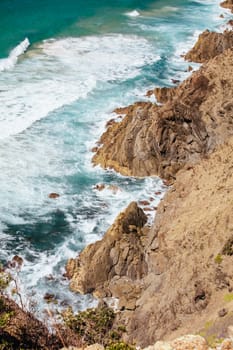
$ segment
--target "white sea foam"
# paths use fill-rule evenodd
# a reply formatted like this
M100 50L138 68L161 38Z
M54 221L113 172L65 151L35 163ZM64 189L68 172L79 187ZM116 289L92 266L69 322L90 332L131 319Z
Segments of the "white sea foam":
M124 14L130 17L136 17L140 16L140 12L136 10L132 10L134 11L127 12Z
M8 57L4 59L0 59L0 72L6 70L12 69L14 67L18 60L18 57L24 53L26 51L30 44L30 43L27 37L24 40L11 51Z
M46 41L33 51L33 55L19 65L15 67L14 71L5 72L0 82L0 96L1 100L0 113L0 138L4 138L21 132L27 128L34 122L47 116L52 111L81 98L85 98L89 92L95 88L97 83L112 82L118 80L124 80L134 77L139 73L142 66L156 60L157 58L147 40L136 36L112 35L104 36L93 36L81 38L71 38ZM16 52L20 52L17 48Z

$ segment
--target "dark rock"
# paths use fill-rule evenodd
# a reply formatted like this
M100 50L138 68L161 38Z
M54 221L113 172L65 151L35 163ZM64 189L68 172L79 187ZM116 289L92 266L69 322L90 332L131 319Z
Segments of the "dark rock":
M57 193L50 193L48 197L51 199L55 199L61 196Z

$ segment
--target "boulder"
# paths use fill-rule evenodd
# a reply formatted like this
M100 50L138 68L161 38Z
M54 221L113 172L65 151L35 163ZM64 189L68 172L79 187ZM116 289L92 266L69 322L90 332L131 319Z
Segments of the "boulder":
M121 284L120 277L128 278L128 285L135 280L142 278L146 271L146 265L143 256L143 228L147 220L147 218L142 209L137 206L136 202L132 202L125 211L120 214L101 240L86 247L75 260L68 261L67 268L67 275L71 277L70 288L74 291L82 293L93 293L99 297L112 296L112 288L116 290L116 281ZM117 292L117 297L121 294L129 293L123 288Z

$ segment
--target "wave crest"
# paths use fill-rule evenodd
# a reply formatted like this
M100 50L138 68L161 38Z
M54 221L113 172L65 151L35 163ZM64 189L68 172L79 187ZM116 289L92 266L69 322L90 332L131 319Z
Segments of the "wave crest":
M12 69L15 65L17 63L18 57L24 53L26 51L30 44L28 38L25 38L24 40L13 49L12 50L7 58L3 59L0 59L0 72L6 70Z

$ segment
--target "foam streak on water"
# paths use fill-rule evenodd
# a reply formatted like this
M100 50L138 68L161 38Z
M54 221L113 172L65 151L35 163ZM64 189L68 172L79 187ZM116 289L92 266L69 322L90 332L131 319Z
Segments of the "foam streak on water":
M6 70L12 69L14 67L18 60L19 56L23 54L26 51L30 44L30 43L27 37L24 40L11 51L8 57L9 58L1 59L0 60L0 72Z

